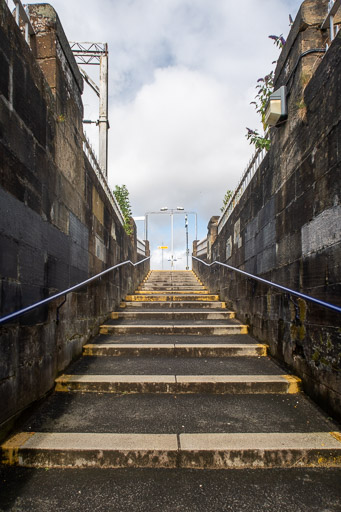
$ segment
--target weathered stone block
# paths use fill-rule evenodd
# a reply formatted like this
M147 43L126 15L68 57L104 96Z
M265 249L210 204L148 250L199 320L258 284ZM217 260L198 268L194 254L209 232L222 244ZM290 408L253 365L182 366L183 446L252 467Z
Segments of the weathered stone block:
M39 250L23 245L21 245L19 249L18 260L18 264L19 278L22 283L37 285L42 287L44 286L45 264L45 254Z
M47 246L47 250L48 254L65 263L70 261L70 241L67 236L62 232L53 226L48 226L46 230Z
M306 256L321 249L329 247L337 243L340 243L341 237L341 204L332 208L326 209L312 220L302 226L302 255Z
M0 235L0 248L1 246L0 255L0 276L8 278L17 279L18 275L18 251L19 247L18 242L4 235Z
M266 226L266 225L274 220L275 210L275 200L273 196L270 200L265 203L264 207L260 209L258 216L259 219L258 224L259 230L260 230Z
M36 51L36 55L37 59L43 59L48 58L55 57L56 53L56 35L52 32L48 33L38 33L36 36L36 46L35 44Z
M276 246L276 261L278 266L282 266L295 261L300 258L302 253L301 246L301 232L297 231L281 238L277 243Z
M46 277L47 287L52 290L59 291L69 288L69 264L61 261L49 254L46 266Z
M0 305L1 309L1 316L6 315L18 310L22 307L22 294L21 285L16 282L4 280L2 280L1 291L1 301Z
M70 236L74 242L76 242L79 246L87 251L89 242L89 231L87 227L71 212L69 212L69 232Z
M276 256L275 244L271 246L266 248L261 252L257 254L257 270L256 275L260 275L274 268L275 264Z
M5 55L1 50L0 53L0 67L1 71L0 76L0 94L3 94L8 101L9 97L9 63Z

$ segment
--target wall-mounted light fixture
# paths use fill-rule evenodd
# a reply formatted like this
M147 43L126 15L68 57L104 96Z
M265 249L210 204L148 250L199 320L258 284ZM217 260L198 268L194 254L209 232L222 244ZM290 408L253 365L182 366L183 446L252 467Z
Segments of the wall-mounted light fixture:
M265 123L269 126L276 126L279 122L287 118L288 113L287 110L287 90L286 86L281 86L280 88L273 92L270 96L265 112Z

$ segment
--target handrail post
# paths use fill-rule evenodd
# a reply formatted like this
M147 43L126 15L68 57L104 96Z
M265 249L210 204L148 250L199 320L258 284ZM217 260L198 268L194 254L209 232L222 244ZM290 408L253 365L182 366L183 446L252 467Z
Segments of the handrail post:
M59 311L64 304L65 304L67 299L67 295L65 294L63 302L57 307L56 312L56 323L58 326L59 322Z

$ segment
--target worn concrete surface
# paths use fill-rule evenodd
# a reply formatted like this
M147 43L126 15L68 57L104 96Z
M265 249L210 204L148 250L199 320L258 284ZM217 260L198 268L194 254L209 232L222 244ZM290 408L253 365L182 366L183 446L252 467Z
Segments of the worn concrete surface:
M341 492L341 469L312 469L308 468L278 469L251 469L221 471L217 470L141 469L84 469L72 471L72 477L69 469L4 468L0 466L0 512L50 512L55 509L67 512L158 512L162 510L166 512L340 512Z
M146 343L161 344L159 343L188 344L228 343L235 344L253 344L257 343L256 340L249 335L245 334L243 336L231 334L227 336L201 335L196 335L176 334L171 335L167 334L145 334L141 333L138 337L134 335L125 334L124 339L120 336L111 334L103 335L99 335L93 338L92 343L131 343L135 344Z
M178 435L164 434L70 433L28 433L22 432L8 440L2 447L4 460L10 464L17 463L25 467L64 467L71 468L98 467L105 468L134 467L224 469L292 467L312 466L317 467L339 467L341 456L341 434L332 432L296 433L228 433L182 434Z
M107 323L100 326L100 334L117 334L122 335L129 334L133 334L137 335L142 334L160 334L158 333L171 334L198 335L201 333L205 335L217 335L224 336L232 334L247 334L247 325L233 324L219 324L215 323L211 324L198 322L194 325L183 322L183 324L163 325L150 324L114 325Z
M167 310L171 309L180 310L185 309L189 310L194 309L199 307L196 301L181 301L183 302L175 301L167 301L157 302L157 301L145 303L144 304L140 302L124 301L121 307L131 307L135 310L141 308L149 310L152 309L158 309ZM225 303L220 301L206 301L200 305L201 309L211 309L221 311L221 307L225 307Z
M210 375L246 375L250 374L269 375L281 375L286 372L269 358L265 357L246 357L220 358L178 358L170 357L166 358L162 357L134 357L128 358L122 357L116 358L108 357L97 357L91 356L82 358L67 368L67 374L83 374L122 375L126 374L133 375Z
M282 375L128 375L93 375L72 375L64 374L56 380L56 392L129 393L165 393L169 394L196 393L244 394L257 393L288 393L293 394L301 391L301 381L291 376Z
M169 315L159 318L158 313L152 313L151 315L147 315L146 317L138 315L134 318L124 317L126 318L110 319L104 323L107 325L116 326L147 326L149 325L162 327L178 325L195 326L200 325L240 325L241 323L237 320L233 318L204 318L203 314L195 315L192 319L193 312L187 315L183 315L178 313L172 313Z
M102 344L88 344L83 347L83 356L90 356L141 357L150 357L154 356L171 357L218 357L257 356L267 356L268 345L254 344L194 344L131 344L127 343L107 344Z
M224 433L299 432L340 431L340 426L331 421L312 403L304 395L256 395L181 395L133 394L55 393L49 397L21 427L22 431L43 432L78 432L155 433Z

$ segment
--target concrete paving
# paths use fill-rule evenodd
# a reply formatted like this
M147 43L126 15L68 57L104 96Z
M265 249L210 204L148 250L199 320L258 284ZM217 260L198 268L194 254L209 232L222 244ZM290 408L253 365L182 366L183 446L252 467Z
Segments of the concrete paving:
M163 357L162 355L157 357L103 357L85 356L69 366L67 370L68 374L102 375L184 375L282 375L285 373L281 367L268 357L247 357L245 356L220 358L216 357L207 358L197 357L190 358L178 357Z
M154 294L144 294L126 295L126 302L132 301L147 302L156 302L167 301L165 302L174 301L194 301L201 302L206 301L211 303L213 301L219 301L219 296L214 294L201 294L203 295L186 293L182 294L172 294L165 292L164 293Z
M339 512L341 499L341 469L331 468L241 469L235 470L153 469L98 469L94 468L72 469L42 469L14 467L0 468L0 512L48 512L60 510L69 512L166 512Z
M32 432L135 433L179 434L184 433L257 433L334 432L340 427L332 421L301 393L297 394L245 394L241 395L199 394L188 394L172 395L168 394L54 393L38 406L34 412L21 426L21 431Z
M159 302L157 301L151 302L125 301L121 303L121 308L127 307L136 309L141 308L148 310L152 309L156 310L179 309L198 309L198 301L163 301ZM200 310L207 309L213 309L216 311L221 311L221 309L226 307L225 302L219 301L203 301L200 305Z
M180 323L184 320L190 320L191 322L195 322L203 320L220 320L224 321L231 318L235 318L235 313L231 311L223 310L213 312L209 311L200 312L190 310L182 311L161 312L157 311L124 311L118 313L118 318L131 321L134 320L138 320L138 321L151 319L154 321L156 320L164 322L172 322L176 321ZM116 313L112 314L116 316Z
M130 334L138 335L142 334L146 335L162 333L169 334L200 335L201 332L204 335L214 335L223 336L233 334L247 334L247 325L229 323L221 324L214 323L212 324L197 322L194 324L187 324L183 322L182 324L161 325L145 323L135 324L134 323L122 325L107 323L100 326L100 334L117 334L121 335ZM233 320L229 320L231 323Z
M147 343L150 344L172 344L176 345L183 344L187 345L190 344L196 345L213 344L237 344L258 345L255 339L247 334L239 335L229 334L228 336L198 335L164 334L141 334L138 336L126 334L123 339L121 336L112 334L104 335L102 334L94 337L91 344L123 344L121 342L138 345Z

